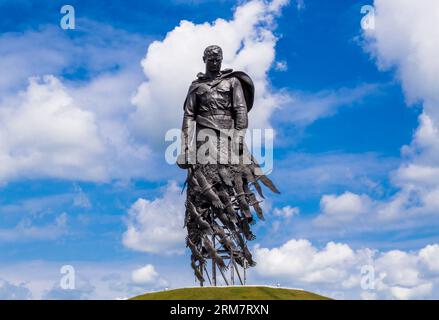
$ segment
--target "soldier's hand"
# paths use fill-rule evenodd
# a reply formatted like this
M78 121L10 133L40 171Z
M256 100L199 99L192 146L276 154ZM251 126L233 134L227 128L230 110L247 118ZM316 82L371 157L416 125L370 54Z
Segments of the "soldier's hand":
M190 165L188 159L188 154L187 150L178 155L177 160L177 165L182 169L186 169L190 168Z
M246 130L244 129L235 129L233 133L232 141L233 147L233 151L236 152L236 155L242 155L243 151L244 141Z

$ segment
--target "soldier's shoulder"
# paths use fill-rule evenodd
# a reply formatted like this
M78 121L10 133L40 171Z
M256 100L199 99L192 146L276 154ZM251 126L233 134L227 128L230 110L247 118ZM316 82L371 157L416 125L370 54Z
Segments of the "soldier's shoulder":
M193 82L194 84L194 82L198 82L203 80L206 79L206 75L202 72L198 72L200 73L197 73L196 78Z
M197 78L191 82L191 83L189 87L189 92L191 92L195 90L203 81L204 74L200 72L200 73L197 74Z
M226 69L221 71L221 79L222 77L223 81L226 81L234 85L234 84L239 82L239 71L235 71L232 69Z
M227 69L222 71L222 77L233 81L242 80L243 77L249 77L245 72L237 70L229 69Z
M230 68L226 69L221 70L221 74L224 76L231 75L229 74L233 73L234 70Z

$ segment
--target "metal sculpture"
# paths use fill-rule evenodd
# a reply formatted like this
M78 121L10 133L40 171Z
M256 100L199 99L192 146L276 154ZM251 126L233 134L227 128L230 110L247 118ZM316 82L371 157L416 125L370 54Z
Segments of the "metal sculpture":
M279 193L278 189L268 177L264 175L260 167L245 145L244 137L248 124L248 112L253 108L254 94L254 86L252 80L246 73L229 69L221 70L223 54L220 46L210 46L205 49L203 57L206 67L206 73L199 73L190 86L184 105L184 115L182 129L182 151L176 163L188 172L186 183L187 189L186 208L184 225L187 229L186 245L191 250L191 264L196 278L202 287L207 277L212 286L217 284L217 269L221 274L226 285L235 284L235 271L241 284L245 284L245 270L249 267L257 265L246 243L256 238L249 227L256 222L252 213L251 207L259 219L264 220L264 216L255 192L264 199L261 183L274 192ZM211 260L211 278L206 264ZM242 278L238 265L243 268L244 273ZM230 273L230 279L226 274L228 269Z

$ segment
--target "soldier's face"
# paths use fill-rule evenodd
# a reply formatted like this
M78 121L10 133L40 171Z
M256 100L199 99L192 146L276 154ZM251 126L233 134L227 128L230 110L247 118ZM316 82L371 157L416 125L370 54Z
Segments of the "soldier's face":
M211 54L213 55L208 55L204 60L206 64L206 69L210 71L211 72L219 72L221 69L222 59L221 55L217 55Z

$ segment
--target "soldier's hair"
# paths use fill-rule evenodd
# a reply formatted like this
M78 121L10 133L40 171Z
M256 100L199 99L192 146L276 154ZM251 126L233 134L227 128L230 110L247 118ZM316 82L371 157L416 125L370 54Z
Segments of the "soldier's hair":
M219 55L222 59L223 55L222 50L218 45L209 45L204 51L203 58L205 59L210 56L215 55Z

